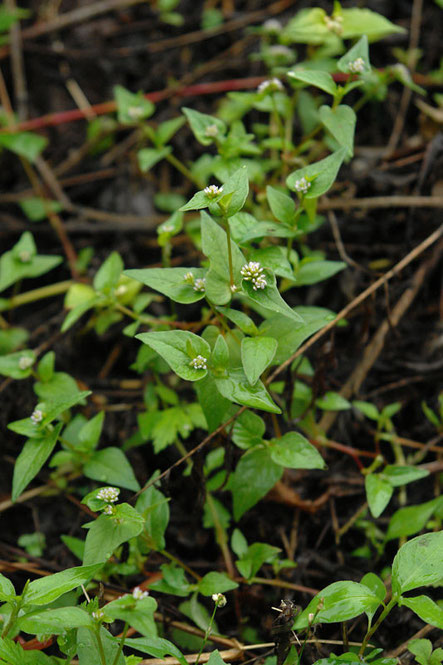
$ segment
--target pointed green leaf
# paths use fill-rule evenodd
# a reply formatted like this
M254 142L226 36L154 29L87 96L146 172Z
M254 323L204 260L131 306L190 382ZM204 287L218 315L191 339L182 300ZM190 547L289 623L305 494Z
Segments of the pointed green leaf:
M18 155L23 157L33 163L46 146L48 142L46 138L31 132L15 132L13 133L0 133L0 146L4 147Z
M138 151L137 155L137 159L140 170L144 173L148 171L156 164L163 159L172 152L172 147L168 146L163 148L144 148Z
M286 74L291 80L300 81L318 88L328 93L334 97L337 91L337 87L332 76L328 72L308 69L295 68Z
M200 300L206 296L204 292L194 290L192 283L185 280L185 276L192 272L194 279L204 279L206 270L199 268L154 268L150 269L132 269L124 271L124 274L162 293L175 302L185 304L189 304Z
M356 115L354 111L350 106L344 105L339 105L332 109L332 108L324 104L319 110L320 119L323 124L340 145L346 149L346 157L353 157L354 136L356 121Z
M426 623L441 629L443 629L443 608L438 605L432 599L425 595L421 595L416 597L410 598L401 597L399 600L399 605L407 607L413 611Z
M254 290L252 283L243 279L242 283L242 287L249 298L266 309L283 315L298 323L302 321L301 316L292 309L284 300L281 296L276 284L275 275L269 270L265 270L263 274L267 282L267 284L264 289L260 289Z
M333 184L336 178L337 174L346 155L346 148L341 148L322 160L309 165L290 174L286 181L288 188L295 192L296 182L302 178L305 178L312 184L305 195L306 199L316 198L327 192Z
M391 499L393 492L393 486L379 474L372 473L365 477L365 489L369 507L373 517L378 518L383 512Z
M236 403L274 413L281 413L280 408L275 404L261 381L257 381L254 386L250 385L242 369L231 369L227 377L215 377L216 386L220 392L226 399Z
M101 564L95 564L76 567L67 569L61 572L40 578L31 582L28 586L25 595L25 605L45 605L51 603L64 594L85 584L90 581L98 570L102 567Z
M270 491L275 484L281 477L283 473L283 468L272 460L268 451L263 448L254 448L242 456L231 478L229 489L231 490L233 497L233 510L235 520L239 520L243 514L253 506Z
M31 438L27 440L21 452L17 458L14 467L11 501L16 501L22 492L39 472L48 458L51 454L57 442L62 426L60 423L52 432L41 438Z
M137 536L142 532L144 525L144 519L133 507L126 503L115 505L115 515L111 516L102 513L94 522L90 523L88 533L86 538L84 556L84 564L87 566L93 564L104 563L111 557L115 549L123 543Z
M254 385L264 371L271 363L275 355L278 344L273 337L252 337L244 338L241 343L241 353L243 368L250 384Z
M238 587L239 585L228 577L226 574L213 571L211 571L204 576L198 583L198 589L201 594L207 596L217 593L223 593L229 591Z
M325 463L322 457L315 447L303 436L297 432L288 432L280 438L271 439L269 443L269 448L272 460L276 463L289 468L312 469L321 469L325 468Z
M402 594L407 591L423 586L437 585L443 583L443 531L418 536L406 543L398 551L394 559L392 569L392 589L395 594Z
M101 450L94 452L88 461L84 466L83 471L85 476L93 479L105 484L115 485L135 491L139 490L140 486L135 476L131 466L121 449L116 447L108 447Z
M203 378L207 373L207 368L195 369L192 363L199 355L206 361L210 360L211 350L207 342L199 336L187 331L174 330L161 332L143 333L136 335L136 338L157 352L168 364L177 375L186 380L193 381L197 381Z

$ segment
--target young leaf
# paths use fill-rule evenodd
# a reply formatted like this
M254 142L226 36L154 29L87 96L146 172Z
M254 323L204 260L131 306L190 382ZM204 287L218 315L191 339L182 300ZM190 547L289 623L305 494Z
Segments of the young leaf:
M7 601L11 598L15 597L15 590L13 585L11 581L6 577L0 573L0 600Z
M430 501L418 505L401 508L395 512L390 521L386 536L386 540L390 540L404 536L412 535L418 532L424 528L426 524L433 514L443 506L443 495Z
M392 589L395 594L402 594L410 590L423 586L429 586L442 583L443 577L443 531L419 536L405 543L398 551L394 559L392 567Z
M263 419L252 411L246 410L236 420L234 425L232 437L235 444L240 448L246 450L261 443L262 442L266 427Z
M303 436L297 432L289 432L279 438L271 439L269 443L271 457L274 462L288 468L315 469L321 469L325 468L325 463L322 457L315 447Z
M143 529L144 525L143 517L131 506L127 503L119 504L115 507L115 515L109 516L105 514L101 514L94 522L90 523L85 545L84 557L83 564L88 565L106 562L112 555L115 549L123 543L139 535Z
M241 343L241 353L243 368L250 384L254 386L263 372L271 363L275 355L278 344L273 337L245 337Z
M161 148L144 148L138 151L137 156L138 164L141 171L145 173L150 170L153 166L163 159L172 152L172 147L169 146Z
M229 218L237 213L242 209L248 195L249 189L248 175L246 167L244 165L243 167L234 172L232 176L229 177L223 185L223 195L220 200L219 204L224 216Z
M29 349L24 349L24 350L4 355L0 355L0 375L7 376L16 379L23 379L28 377L32 371L32 367L35 362L36 358L35 352Z
M221 136L225 134L226 126L224 122L218 118L197 111L186 107L182 107L182 111L186 116L196 139L203 145L210 145L214 140L215 136Z
M309 165L290 174L285 182L291 191L296 191L296 184L300 179L305 178L312 184L304 196L307 199L316 198L327 192L333 184L343 161L346 156L346 148L341 148L322 160Z
M127 594L107 604L104 608L105 614L115 620L120 620L126 622L138 632L148 637L157 636L157 629L154 617L154 613L157 608L157 602L151 597L147 597L136 599L131 594Z
M142 91L135 94L129 91L120 85L116 85L114 88L114 95L117 105L118 121L123 124L134 124L145 118L149 117L154 113L155 107L153 103L144 97Z
M207 342L200 337L188 331L174 330L139 334L135 337L157 352L168 364L177 375L186 380L193 381L198 381L207 375L207 369L203 367L195 367L200 363L196 361L201 357L205 362L209 361L211 350Z
M281 296L276 284L275 276L270 270L266 270L264 274L267 284L264 289L259 288L255 291L252 283L243 279L242 288L250 299L266 309L283 315L298 323L302 321L301 316L290 307Z
M356 121L356 115L354 111L350 106L342 105L332 108L324 104L319 110L320 119L323 124L340 145L346 149L346 156L349 158L353 156L354 136Z
M100 482L126 488L135 491L139 490L140 486L135 476L131 466L121 449L116 447L108 447L101 450L94 452L83 468L84 475Z
M268 451L263 448L254 448L242 456L238 463L234 473L231 477L229 488L233 496L233 511L235 520L239 520L243 514L253 506L270 491L275 484L281 477L283 473L283 468L272 460Z
M365 489L369 507L373 517L377 518L381 515L391 499L393 492L393 486L380 474L371 473L365 477Z
M335 411L340 411L350 409L351 405L349 401L344 398L338 393L332 391L328 391L323 397L316 399L316 405L320 408L324 410Z
M93 284L95 290L107 293L116 286L124 267L123 262L120 256L117 252L112 252L110 255L101 266L94 277Z
M39 197L29 197L18 202L22 210L31 222L38 222L47 218L48 210L52 212L57 213L62 210L62 206L58 201L43 199Z
M62 257L54 256L38 255L33 237L30 232L24 232L16 244L11 250L4 253L0 258L0 292L20 280L26 278L38 277L53 269L63 261Z
M250 385L242 369L231 369L228 376L224 377L215 377L216 387L226 399L236 403L274 413L281 413L280 408L275 404L261 381L257 381L254 386Z
M248 580L254 577L263 564L272 562L278 555L281 549L265 543L256 542L247 548L247 551L236 562L236 566L242 576Z
M350 581L340 581L331 584L325 588L316 595L305 609L295 620L294 629L299 629L307 627L309 623L309 614L315 614L315 619L314 623L332 623L346 621L351 619L365 612L374 613L377 608L380 604L380 600L366 585ZM323 609L316 613L317 607L321 599L323 599Z
M304 70L298 67L286 73L290 79L296 81L300 81L307 84L316 87L333 96L337 93L337 87L332 76L328 72L308 69Z
M289 226L293 226L294 222L296 208L295 203L291 197L284 193L270 186L267 186L266 190L268 202L271 210L273 214L280 222Z
M124 274L162 293L175 302L186 304L194 303L205 297L204 291L198 291L193 288L193 282L185 279L191 272L194 280L205 278L205 270L201 268L152 268L150 269L134 269L126 270Z
M254 335L258 334L258 330L253 320L247 315L243 312L239 310L229 308L220 306L216 308L219 311L231 321L243 332L248 335Z
M152 485L140 494L135 505L136 510L144 517L144 537L147 546L152 549L161 550L165 549L165 540L164 536L169 520L170 513L168 499L157 489Z
M0 133L0 145L20 156L30 161L32 164L36 159L46 146L48 142L46 138L34 133L22 131L22 132Z
M24 598L25 605L46 605L56 600L64 594L85 584L90 581L95 574L102 566L100 563L93 565L86 565L67 569L61 572L50 575L30 582L26 590Z
M406 598L402 596L399 600L399 606L405 606L412 610L426 623L441 629L443 629L443 608L438 605L432 599L425 595L421 595L413 598Z
M238 587L239 585L228 577L226 574L213 571L211 571L204 576L198 583L198 589L201 594L207 596L217 593L223 593L229 591Z
M15 462L11 498L14 503L22 492L38 473L52 452L57 442L62 427L62 423L55 427L53 431L40 438L31 438L27 440Z

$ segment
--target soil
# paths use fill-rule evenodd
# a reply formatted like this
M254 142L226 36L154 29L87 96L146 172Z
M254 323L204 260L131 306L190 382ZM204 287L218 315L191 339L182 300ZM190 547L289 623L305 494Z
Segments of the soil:
M154 2L129 5L122 1L117 9L35 36L25 34L28 26L52 24L56 3L34 1L20 4L30 9L34 18L24 21L23 51L26 92L22 120L60 113L77 107L69 91L82 95L91 106L113 99L113 85L149 92L200 83L265 76L264 64L248 57L257 52L259 36L244 31L249 13L261 12L260 25L279 4L275 17L284 22L295 13L291 3L221 2L228 23L239 20L243 26L209 37L201 32L188 44L185 37L200 28L203 3L180 2L184 25L177 27L162 22ZM378 355L353 398L375 402L379 409L396 401L403 406L393 421L400 440L442 445L421 407L423 400L435 411L443 372L439 260L442 247L435 243L347 316L347 325L331 331L306 352L316 371L311 381L316 395L328 390L340 391L362 359L380 325L388 325ZM90 278L113 249L119 251L127 269L160 264L155 227L165 217L153 204L155 192L172 190L190 197L194 191L175 170L162 164L144 177L137 168L132 130L118 131L116 144L104 152L92 153L85 149L87 123L81 119L56 125L46 120L38 131L50 141L44 154L72 205L60 215L76 253L89 246L95 251L86 278ZM241 519L240 527L249 542L267 542L294 556L297 566L279 574L281 582L318 589L343 578L358 581L367 571L380 572L393 560L399 541L389 542L379 554L370 543L370 527L350 527L337 542L337 530L350 520L365 501L363 478L353 456L331 447L324 453L329 473L287 471L280 486ZM61 336L61 297L45 299L7 313L7 323L31 330L30 347L56 351L57 370L68 372L95 395L84 413L91 418L101 407L107 411L102 445L121 445L137 431L137 415L143 408L143 378L129 369L139 346L122 334L123 323L114 325L100 337L80 324ZM358 116L356 158L343 168L331 198L442 196L442 129L414 103L419 96L413 93L397 145L387 159L383 157L399 113L404 88L394 83L383 102L366 104ZM329 222L309 237L310 247L324 251L330 260L350 259L349 269L325 282L299 290L287 301L328 307L337 312L438 229L440 208L397 206L338 209L334 212L342 246ZM51 572L79 564L59 539L62 533L83 537L82 524L89 520L77 503L89 488L84 478L57 497L40 496L8 508L1 513L0 570L11 575L19 589L32 572L8 565L23 562ZM210 570L223 570L223 562L212 531L201 527L202 485L198 472L187 478L178 467L163 481L162 490L172 498L167 550L203 575ZM242 585L234 602L216 615L222 632L242 640L269 641L274 608L283 597L305 607L312 595L267 584ZM24 230L32 230L40 253L63 255L63 247L48 221L30 224L16 203L30 186L20 162L4 150L0 155L0 247L9 250ZM9 498L14 461L24 440L6 429L7 423L26 416L36 399L29 381L2 381L0 502ZM428 75L440 66L441 11L432 0L425 0L420 30L421 58L417 67L418 78L429 94L423 101L433 105L433 95L441 90ZM365 451L374 451L372 424L352 411L343 411L327 431L332 441ZM392 613L377 635L376 645L392 651L424 626L416 616L403 608ZM164 471L180 457L172 447L155 456L150 443L127 452L141 484L158 468ZM177 96L173 91L157 107L156 122L175 116L182 104L210 114L217 109L221 94ZM432 475L409 486L407 493L408 506L428 501L438 494L439 452L428 451L420 462L433 470ZM374 0L362 3L409 30L414 2ZM394 61L393 49L407 49L408 36L399 34L371 45L371 64L381 68ZM185 127L174 140L175 151L185 163L195 159L203 151ZM44 552L37 560L16 544L20 535L41 531L47 540ZM71 278L66 261L44 277L26 281L23 291ZM160 608L167 618L183 620L176 597L159 597ZM187 265L192 247L181 235L173 253L178 265ZM9 54L0 50L7 90L17 90ZM417 292L398 321L391 321L397 303L416 283ZM381 519L367 521L385 531L391 514L401 506L397 492ZM318 639L342 640L341 628L336 623L319 629ZM59 5L60 14L101 4L64 0ZM359 641L364 633L364 620L349 621L349 639ZM311 662L335 649L324 645L306 652ZM164 559L154 553L146 563L147 574L155 573ZM30 486L34 488L51 480L46 466ZM298 2L296 8L321 6L330 11L332 2ZM369 558L354 557L353 550L369 545ZM390 464L394 462L389 445L380 445ZM202 434L184 443L190 448L204 438ZM266 566L261 576L274 580L273 570ZM405 456L417 451L403 443ZM438 644L437 629L429 635ZM120 589L118 580L109 589ZM135 388L125 387L131 379Z

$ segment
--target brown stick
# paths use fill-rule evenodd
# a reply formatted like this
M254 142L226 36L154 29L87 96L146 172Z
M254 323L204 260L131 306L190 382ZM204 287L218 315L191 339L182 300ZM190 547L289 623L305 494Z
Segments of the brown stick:
M348 210L354 208L371 209L400 207L411 208L420 207L443 208L443 197L433 196L382 196L381 197L342 199L344 198L323 200L318 204L318 211L322 212L330 210Z

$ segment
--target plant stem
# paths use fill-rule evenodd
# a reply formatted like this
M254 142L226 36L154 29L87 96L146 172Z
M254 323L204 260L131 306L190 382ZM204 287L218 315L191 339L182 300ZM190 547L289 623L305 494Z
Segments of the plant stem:
M390 612L397 603L397 597L393 597L388 604L384 609L375 623L372 627L367 633L362 643L361 647L359 651L359 656L362 657L370 639L374 633L378 628L382 622Z
M200 180L194 176L188 168L178 159L172 154L166 155L166 160L173 166L189 180L193 183L200 189L204 189L204 184L200 182Z
M234 285L232 258L231 240L229 221L225 216L223 219L226 232L227 236L228 260L229 268L230 286L233 287Z
M28 291L24 293L16 295L7 300L4 309L12 309L19 306L45 298L50 297L64 293L75 283L71 280L67 280Z
M123 649L124 643L129 626L128 622L125 622L123 630L121 639L119 645L119 647L113 662L113 665L117 665L118 661Z
M100 626L98 626L98 628L96 632L96 635L99 653L100 653L100 657L102 664L102 665L106 665L106 660L102 642L100 632Z
M203 639L203 642L200 649L195 662L195 665L199 665L199 661L200 657L208 639L211 632L213 623L217 609L217 603L215 603L214 609L210 619L209 624L205 632L205 635Z

